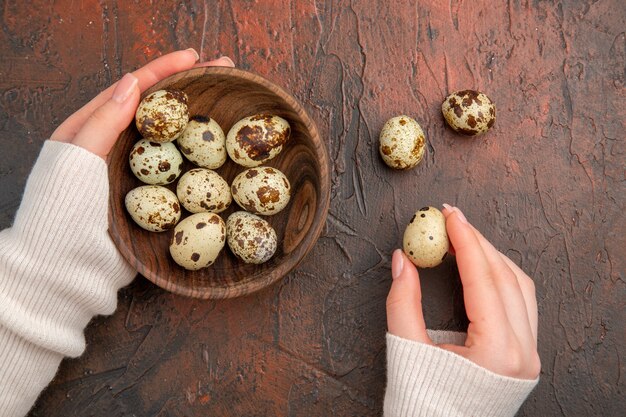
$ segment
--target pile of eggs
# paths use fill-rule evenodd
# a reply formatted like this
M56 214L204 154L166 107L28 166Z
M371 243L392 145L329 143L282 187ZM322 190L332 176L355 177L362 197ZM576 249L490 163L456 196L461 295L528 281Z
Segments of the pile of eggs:
M129 191L125 198L125 206L132 219L142 228L151 232L164 232L173 229L169 246L170 255L177 264L188 270L198 270L213 265L226 243L236 257L247 263L258 264L266 262L274 255L278 244L276 231L263 217L277 214L288 205L291 194L290 181L279 169L262 165L279 154L290 137L291 129L287 121L277 115L259 114L246 117L235 123L226 135L215 120L202 116L189 117L188 98L184 92L176 90L158 90L145 97L140 103L135 116L136 126L142 137L132 148L129 157L129 165L134 175L145 184ZM215 171L225 163L228 157L244 169L230 184ZM228 208L234 200L243 210L232 213L225 222L219 214ZM183 173L183 156L197 167ZM175 193L164 186L176 182ZM183 209L191 213L181 221Z
M433 267L442 263L449 249L449 242L446 230L445 218L439 210L433 207L424 207L415 213L405 231L403 239L403 251L416 266L423 268ZM379 136L379 152L384 162L391 168L401 170L411 169L420 163L425 153L426 141L424 133L417 121L405 115L390 118L384 125ZM462 90L450 94L443 102L441 109L445 121L455 132L470 136L480 135L487 132L495 123L496 115L495 104L484 93L472 90Z

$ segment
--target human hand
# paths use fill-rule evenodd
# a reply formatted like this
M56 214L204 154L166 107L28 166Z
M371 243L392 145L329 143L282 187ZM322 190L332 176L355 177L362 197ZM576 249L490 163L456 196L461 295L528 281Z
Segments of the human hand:
M507 257L501 253L472 226L458 208L444 205L443 213L446 218L446 228L455 254L464 291L465 308L470 322L464 346L441 344L436 346L461 356L497 374L522 379L536 379L540 371L540 361L537 351L537 308L534 283L524 272ZM387 300L387 317L389 333L407 339L427 344L434 345L427 333L422 310L420 285L418 271L402 251L398 249L393 253L392 264L393 281Z
M175 73L199 66L221 66L234 67L233 61L226 56L212 61L196 64L199 58L197 52L191 48L171 53L158 58L132 73L127 73L117 82L102 92L63 122L53 133L50 139L54 141L66 142L82 147L95 154L105 159L112 148L118 136L132 121L138 105L141 93L159 81Z

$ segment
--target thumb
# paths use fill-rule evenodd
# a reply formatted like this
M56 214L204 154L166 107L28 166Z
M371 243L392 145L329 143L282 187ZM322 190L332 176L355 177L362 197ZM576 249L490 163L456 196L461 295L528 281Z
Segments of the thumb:
M82 147L95 154L103 158L107 156L121 132L126 129L133 119L139 102L140 92L138 86L138 79L133 75L128 73L118 82L113 92L112 96L92 113L72 141L73 144Z
M393 254L392 261L392 272L393 282L386 301L388 331L392 334L407 339L429 344L433 344L426 331L426 327L423 315L421 300L421 291L419 277L417 269L400 249L396 249Z

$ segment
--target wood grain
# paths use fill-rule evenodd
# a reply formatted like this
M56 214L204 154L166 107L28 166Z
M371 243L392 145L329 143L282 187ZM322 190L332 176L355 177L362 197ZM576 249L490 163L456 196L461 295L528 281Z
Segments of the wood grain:
M125 2L110 0L57 1L6 2L1 10L0 53L0 226L9 227L19 203L24 183L44 139L65 118L119 77L160 55L179 48L196 47L204 60L228 54L240 68L257 73L290 91L314 119L328 149L331 166L331 201L327 224L312 252L283 281L249 296L225 300L196 300L173 295L140 278L120 293L118 310L110 317L95 319L87 329L87 350L81 358L64 361L53 384L42 395L31 416L87 416L381 416L385 380L385 299L390 283L390 253L401 244L402 230L417 208L446 202L461 207L470 221L535 279L539 308L539 348L543 369L540 382L518 416L621 416L626 408L626 353L623 340L626 329L625 185L626 13L622 0L472 1L405 0L181 1ZM424 129L428 143L427 156L416 169L400 174L385 167L377 153L377 136L386 119L404 112L416 119ZM461 138L445 126L439 106L448 92L468 88L484 90L497 105L498 119L492 131L478 139ZM427 326L436 329L463 329L463 303L452 256L441 267L420 273Z
M292 188L290 204L278 214L265 217L277 233L279 244L276 252L270 260L260 265L246 264L235 257L226 247L211 267L196 271L188 271L177 265L168 254L173 230L162 233L151 233L140 228L131 219L124 206L124 197L132 189L143 184L132 173L128 165L128 156L134 144L141 137L133 123L122 133L108 159L110 187L109 223L111 236L122 254L141 274L160 287L177 294L198 298L228 298L250 294L275 282L291 271L313 247L325 223L329 202L330 179L328 158L324 144L315 125L296 100L281 88L257 75L236 68L197 68L174 75L160 82L145 92L143 97L157 90L169 88L183 91L189 96L189 116L203 116L215 119L226 133L239 119L256 114L270 114L279 116L288 121L291 127L291 137L280 154L263 165L278 168L288 177ZM239 173L246 169L229 160L216 171L230 184ZM241 209L234 203L228 209L220 214L225 221L231 213ZM176 194L176 182L166 186ZM194 167L187 160L182 172ZM190 214L183 209L183 218Z

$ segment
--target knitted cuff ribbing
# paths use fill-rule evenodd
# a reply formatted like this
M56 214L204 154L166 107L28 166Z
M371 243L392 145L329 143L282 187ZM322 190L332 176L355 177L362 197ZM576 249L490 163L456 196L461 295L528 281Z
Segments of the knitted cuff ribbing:
M473 416L489 417L502 416L514 416L525 399L536 385L538 380L524 380L498 375L458 355L434 346L407 340L387 333L387 387L385 396L384 413L385 417L445 416L450 417ZM464 338L463 334L448 332L432 332L431 336L437 339L436 343L447 342L460 343Z

